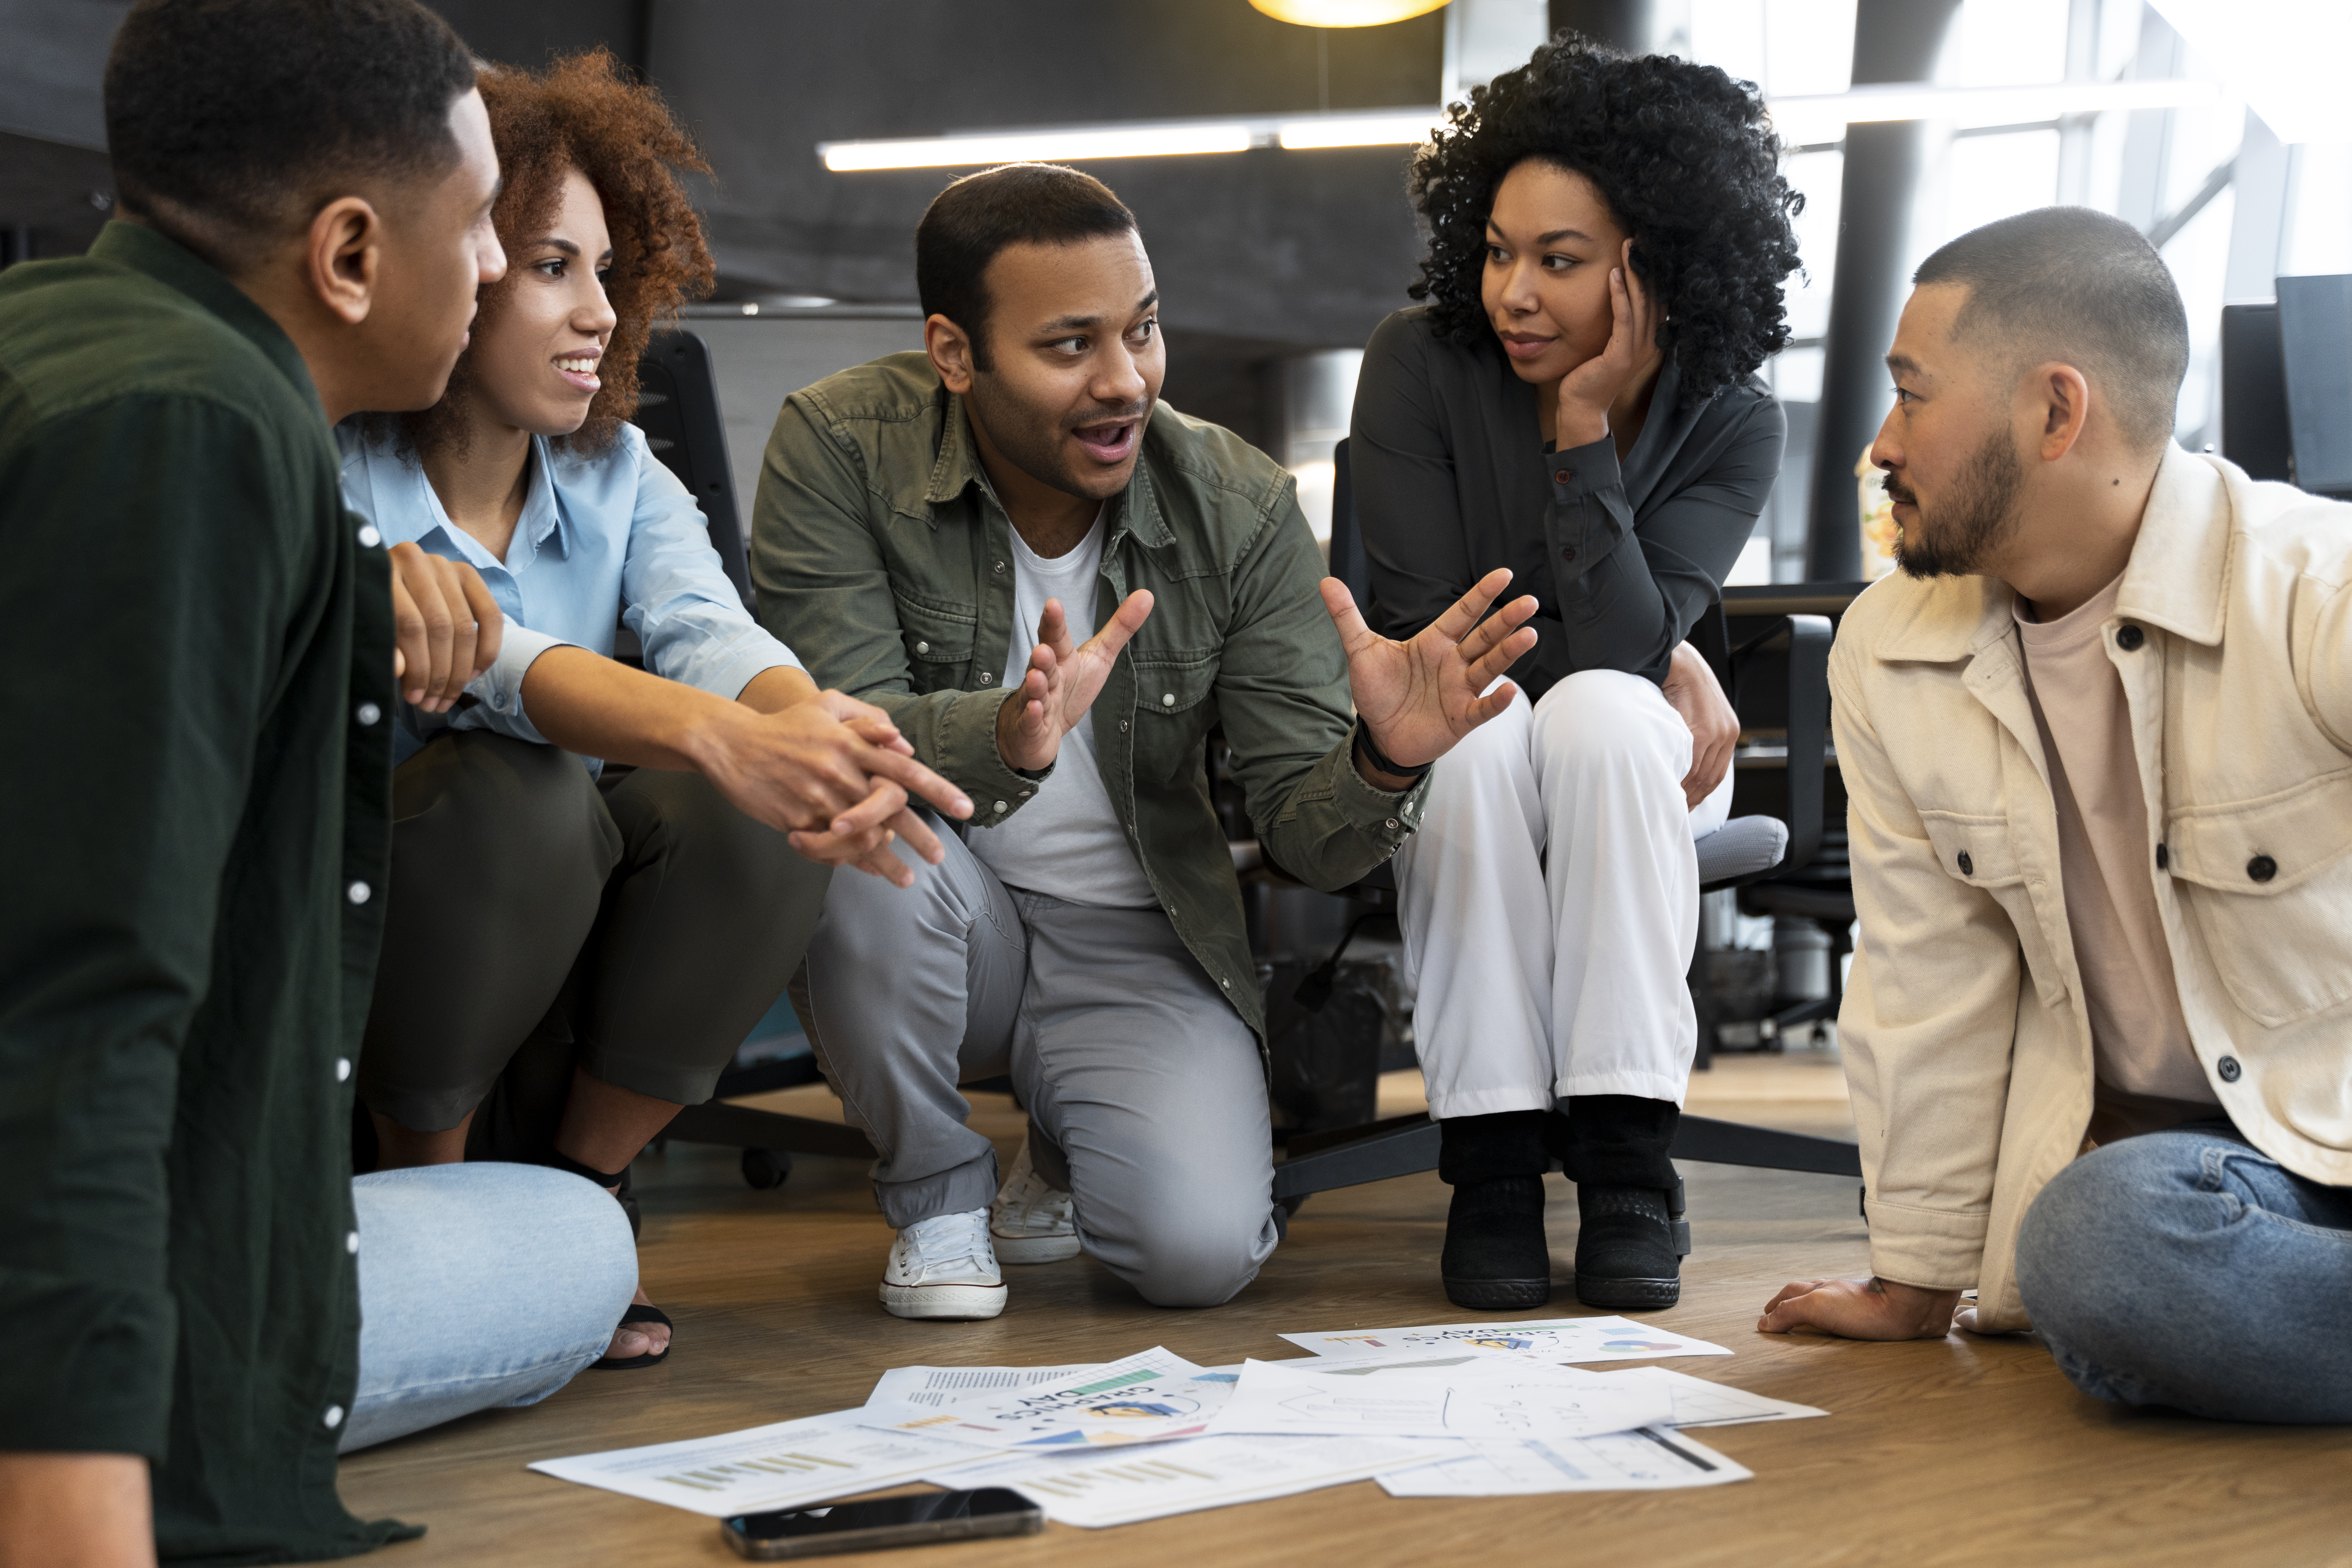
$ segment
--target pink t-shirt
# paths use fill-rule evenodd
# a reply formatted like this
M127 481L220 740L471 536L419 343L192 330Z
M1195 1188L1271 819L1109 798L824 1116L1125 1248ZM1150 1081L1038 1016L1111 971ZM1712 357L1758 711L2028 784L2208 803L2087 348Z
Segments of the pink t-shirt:
M2154 850L2124 686L2107 651L2103 627L2116 611L2121 574L2093 598L2060 620L2037 623L2021 597L2015 611L2030 689L2055 798L2064 900L2094 1040L2099 1100L2092 1135L2101 1142L2207 1114L2218 1103L2190 1044L2155 892Z

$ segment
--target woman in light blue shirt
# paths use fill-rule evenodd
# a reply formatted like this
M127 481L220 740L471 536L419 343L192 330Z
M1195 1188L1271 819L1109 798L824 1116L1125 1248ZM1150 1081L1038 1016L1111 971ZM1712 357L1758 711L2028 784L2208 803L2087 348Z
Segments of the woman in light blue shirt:
M499 655L457 702L405 703L396 717L393 881L359 1083L380 1170L478 1158L551 1163L621 1192L629 1163L684 1104L698 1102L801 962L834 865L850 864L905 886L913 875L888 846L899 835L936 862L938 841L906 807L909 788L955 816L970 813L961 794L919 765L880 710L814 687L790 651L751 619L725 575L692 497L627 422L649 324L711 279L710 257L673 171L705 166L654 93L623 81L602 52L560 61L541 75L487 69L479 81L507 182L493 214L509 268L483 296L473 338L442 402L421 416L359 421L342 429L344 496L390 542L474 566L506 617ZM648 1365L667 1355L670 1321L639 1292L599 1366ZM627 626L645 650L643 671L614 659L616 624Z

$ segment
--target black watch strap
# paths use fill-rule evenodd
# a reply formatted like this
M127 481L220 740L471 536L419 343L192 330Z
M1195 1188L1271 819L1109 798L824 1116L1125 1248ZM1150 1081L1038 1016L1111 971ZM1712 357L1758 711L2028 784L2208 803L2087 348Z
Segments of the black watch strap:
M1397 763L1381 753L1373 741L1368 724L1359 715L1353 738L1355 752L1376 771L1390 775L1416 780L1428 773L1433 764L1429 763L1410 766Z

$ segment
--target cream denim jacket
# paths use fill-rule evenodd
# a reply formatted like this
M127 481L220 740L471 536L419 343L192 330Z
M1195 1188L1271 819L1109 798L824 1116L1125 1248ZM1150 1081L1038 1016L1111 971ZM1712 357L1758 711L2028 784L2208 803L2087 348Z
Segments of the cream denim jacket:
M2006 585L1984 576L1916 581L1895 574L1874 584L1847 612L1830 663L1837 755L1850 800L1851 858L1862 932L1839 1027L1859 1135L1874 1273L1918 1287L1979 1289L1979 1326L1989 1332L2027 1326L2013 1272L2017 1230L2034 1196L2080 1151L2093 1108L2093 1045L2064 906L2055 814ZM2352 507L2249 479L2229 462L2167 448L2104 643L2126 692L2151 835L2147 860L2193 1045L2221 1106L2263 1152L2311 1181L2352 1185Z

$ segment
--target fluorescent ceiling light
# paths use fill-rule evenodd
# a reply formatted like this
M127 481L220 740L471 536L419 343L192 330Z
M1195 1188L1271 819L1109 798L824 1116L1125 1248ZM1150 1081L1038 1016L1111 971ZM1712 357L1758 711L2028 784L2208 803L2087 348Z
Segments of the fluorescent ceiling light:
M1241 152L1254 144L1251 124L1236 121L1184 122L1172 124L1080 126L1018 132L986 132L899 140L822 142L818 149L828 169L838 172L1031 162L1058 162Z
M1279 20L1313 27L1351 27L1384 25L1408 19L1442 7L1448 0L1250 0L1255 8Z
M1232 120L1130 123L961 133L891 141L830 142L818 144L826 167L836 172L986 164L1022 161L1062 162L1243 151L1254 146L1303 149L1419 144L1444 120L1442 108L1415 108L1377 111ZM1783 97L1767 100L1774 128L1790 146L1837 141L1847 124L1916 120L1948 120L1976 126L2030 123L2103 111L2198 107L2225 101L2221 89L2210 80L2170 79L1963 88L1915 84L1866 85L1838 94Z

